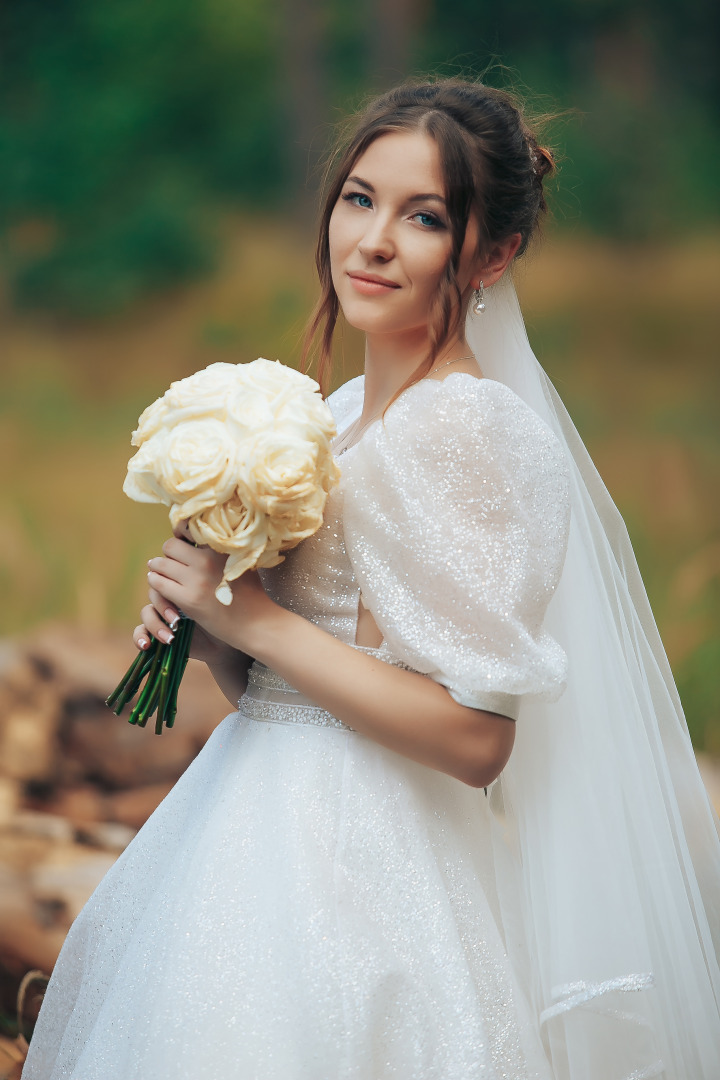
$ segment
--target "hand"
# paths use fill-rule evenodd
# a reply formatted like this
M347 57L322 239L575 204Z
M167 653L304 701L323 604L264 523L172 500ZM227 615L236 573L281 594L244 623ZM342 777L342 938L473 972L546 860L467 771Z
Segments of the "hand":
M133 639L137 649L146 650L150 645L150 638L154 637L164 643L172 642L180 616L177 606L173 605L157 589L149 588L149 602L141 611L142 623L133 630ZM211 666L223 664L237 659L237 650L209 634L196 623L193 633L189 655Z
M229 647L252 655L253 632L262 621L280 609L267 596L256 573L248 571L232 584L234 598L231 605L225 607L216 598L215 591L221 580L226 557L206 547L194 547L174 536L163 545L163 556L148 560L151 610L143 609L143 620L149 631L162 640L167 639L167 626L180 609L200 626L212 651Z
M133 641L138 649L147 650L150 645L150 638L154 637L166 644L174 640L173 628L177 625L178 613L157 591L150 589L149 594L151 602L142 609L141 614L143 622L133 630ZM194 628L189 653L190 657L212 666L222 666L237 658L237 650L213 637L196 624ZM166 613L163 619L159 614L159 609Z

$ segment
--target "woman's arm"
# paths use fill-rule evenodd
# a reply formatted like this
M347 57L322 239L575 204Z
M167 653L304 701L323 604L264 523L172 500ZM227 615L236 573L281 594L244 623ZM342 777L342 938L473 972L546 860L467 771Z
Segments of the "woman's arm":
M197 623L194 629L189 655L194 659L204 662L221 690L232 705L236 707L247 686L247 674L253 658L209 634ZM174 638L173 630L179 618L178 613L158 591L150 588L150 603L140 612L144 622L134 629L133 638L138 649L146 650L149 646L151 636L169 644Z
M283 676L293 687L357 731L404 756L448 774L474 787L485 787L495 780L506 764L514 742L515 724L511 719L489 712L468 708L457 703L445 688L426 676L393 666L348 646L310 622L273 604L255 623L254 646L256 657Z
M209 665L225 693L227 684L234 695L240 683L233 681L233 655L253 656L285 678L293 687L357 731L413 760L449 774L474 787L486 786L499 775L510 754L514 739L514 722L503 716L459 705L444 688L427 677L392 666L350 647L305 619L280 607L267 596L256 574L247 573L233 584L234 602L226 608L215 599L214 590L220 580L224 558L206 549L196 549L175 538L164 544L164 557L150 560L149 582L155 592L194 618L211 640L224 644Z

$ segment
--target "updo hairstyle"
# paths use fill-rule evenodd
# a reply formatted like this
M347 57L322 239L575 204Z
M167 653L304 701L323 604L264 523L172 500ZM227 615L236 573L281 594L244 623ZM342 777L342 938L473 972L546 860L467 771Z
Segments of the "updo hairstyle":
M429 318L430 352L406 386L424 377L460 324L464 311L456 274L470 214L475 211L479 225L478 256L488 255L495 244L519 233L522 238L517 255L523 254L547 206L543 190L543 178L554 171L553 155L541 146L523 116L520 106L508 92L453 78L433 82L405 83L374 100L355 118L331 158L326 193L322 207L316 257L321 293L305 334L304 360L309 356L314 338L321 331L318 360L318 379L323 387L330 372L333 336L339 312L339 302L332 283L329 247L329 221L345 182L355 164L374 140L387 133L400 131L425 132L438 143L452 241L451 252Z

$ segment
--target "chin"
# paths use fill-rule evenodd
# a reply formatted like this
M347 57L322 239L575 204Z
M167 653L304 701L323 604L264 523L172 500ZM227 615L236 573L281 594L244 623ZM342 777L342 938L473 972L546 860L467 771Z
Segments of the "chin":
M341 301L340 307L346 322L355 329L366 334L391 334L402 333L414 328L412 321L390 317L387 312L369 310L369 306L361 305L351 302L344 306Z

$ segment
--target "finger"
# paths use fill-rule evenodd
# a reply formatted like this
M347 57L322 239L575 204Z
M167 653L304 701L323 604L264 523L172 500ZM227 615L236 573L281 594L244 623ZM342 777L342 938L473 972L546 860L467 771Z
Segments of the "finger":
M133 632L133 641L138 649L144 651L148 649L150 645L150 633L144 625L138 625Z
M179 582L166 577L151 569L147 574L149 587L158 591L167 602L176 610L180 607L187 608L187 604L182 603L183 598L187 599L187 589ZM158 633L159 640L165 640L162 634ZM154 633L153 625L148 628ZM156 615L160 618L159 614L156 610Z
M162 594L157 589L149 588L149 598L156 611L160 616L168 625L172 631L176 630L181 617L179 612L175 606L170 604Z
M188 573L189 566L174 559L162 556L158 556L148 560L148 566L151 571L158 575L167 579L181 584L186 582Z
M160 616L154 606L150 605L146 605L141 612L141 616L144 626L151 635L162 642L168 644L174 639L174 634Z
M180 538L174 537L169 539L163 544L162 551L166 556L186 565L192 565L194 558L194 554L198 549L192 541L187 541Z

